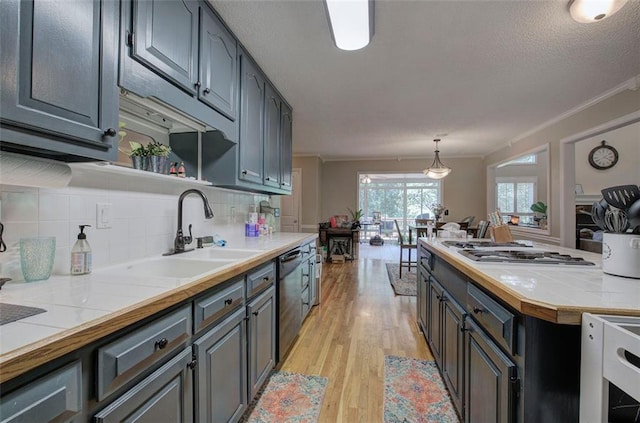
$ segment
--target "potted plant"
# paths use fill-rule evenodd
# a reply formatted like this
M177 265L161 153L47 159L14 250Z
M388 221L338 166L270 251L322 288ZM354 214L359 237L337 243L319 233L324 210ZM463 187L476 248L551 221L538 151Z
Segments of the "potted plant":
M145 170L145 160L148 155L148 151L144 146L137 142L133 141L129 141L130 147L129 157L131 157L132 161L133 168L136 169Z
M530 210L534 212L534 213L538 213L542 215L539 219L534 217L534 221L537 221L540 228L546 229L547 221L547 206L543 201L538 201L530 206Z
M148 144L147 149L149 157L149 166L147 170L151 171L155 173L160 173L167 174L167 157L171 151L171 147L154 140Z
M361 219L363 215L363 210L361 209L356 210L358 211L354 211L349 208L348 207L348 211L349 211L351 215L352 229L355 229L360 228L360 219Z

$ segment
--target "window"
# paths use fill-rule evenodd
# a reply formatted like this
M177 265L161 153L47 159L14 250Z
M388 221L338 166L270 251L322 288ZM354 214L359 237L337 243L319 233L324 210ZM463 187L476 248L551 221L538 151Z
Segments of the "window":
M373 212L380 212L382 220L382 234L391 237L395 236L395 228L393 220L397 220L401 228L406 230L408 224L413 224L417 216L428 214L428 218L433 218L435 213L429 208L432 204L441 202L441 181L428 178L422 174L368 174L364 177L359 177L359 206L363 211L363 215L365 219L373 220Z
M536 178L496 178L496 206L501 212L505 221L509 220L509 215L516 215L520 216L520 222L527 224L534 224L534 212L530 211L530 206L536 202Z
M537 155L535 154L527 154L529 155L522 156L517 158L501 164L497 166L499 168L512 165L525 165L536 164L537 162Z

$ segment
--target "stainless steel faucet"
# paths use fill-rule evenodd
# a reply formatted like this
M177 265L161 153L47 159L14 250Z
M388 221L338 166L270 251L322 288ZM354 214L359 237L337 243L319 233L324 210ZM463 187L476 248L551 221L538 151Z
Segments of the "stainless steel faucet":
M187 236L183 235L182 226L182 217L183 201L185 197L191 194L196 194L200 196L203 201L205 218L210 219L214 217L212 210L204 193L196 189L188 189L181 194L178 201L178 219L176 236L174 240L174 250L164 254L166 255L170 255L182 253L190 250L185 250L185 245L190 244L193 240L191 229L192 225L189 223L189 235Z

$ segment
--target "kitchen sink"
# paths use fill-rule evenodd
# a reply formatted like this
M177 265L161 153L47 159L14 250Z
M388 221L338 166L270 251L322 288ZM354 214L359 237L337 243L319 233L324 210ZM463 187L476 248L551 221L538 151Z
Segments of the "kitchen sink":
M246 259L260 254L264 252L263 250L234 249L217 247L213 247L200 249L187 253L192 256L199 258L230 260L237 260Z
M234 262L236 260L202 260L187 258L164 257L155 259L146 260L114 267L104 270L111 273L131 276L152 277L187 278L191 278L214 270L221 267L226 266Z

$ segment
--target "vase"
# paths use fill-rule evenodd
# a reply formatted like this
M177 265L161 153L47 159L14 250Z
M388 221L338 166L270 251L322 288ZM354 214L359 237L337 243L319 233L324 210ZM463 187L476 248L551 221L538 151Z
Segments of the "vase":
M148 170L155 173L166 174L167 156L150 156L149 161Z
M145 170L145 157L141 156L133 156L131 157L132 161L132 165L134 169Z

